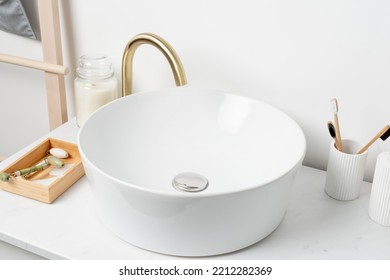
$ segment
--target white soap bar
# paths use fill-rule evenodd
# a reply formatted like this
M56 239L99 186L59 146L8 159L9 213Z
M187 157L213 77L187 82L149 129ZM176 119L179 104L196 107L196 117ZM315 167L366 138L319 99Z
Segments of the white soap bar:
M68 154L66 151L59 148L53 148L49 150L49 153L53 156L60 159L67 158L68 158L69 155Z

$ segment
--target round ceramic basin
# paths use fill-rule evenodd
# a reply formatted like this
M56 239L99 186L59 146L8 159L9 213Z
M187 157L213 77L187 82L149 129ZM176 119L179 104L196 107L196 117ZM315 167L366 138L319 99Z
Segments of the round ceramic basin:
M264 102L219 91L199 90L185 87L134 94L114 101L95 112L87 121L80 131L78 141L80 152L98 215L105 226L122 239L138 247L165 254L185 256L203 256L227 253L247 247L266 237L281 223L287 207L289 190L305 154L306 141L301 129L289 116Z

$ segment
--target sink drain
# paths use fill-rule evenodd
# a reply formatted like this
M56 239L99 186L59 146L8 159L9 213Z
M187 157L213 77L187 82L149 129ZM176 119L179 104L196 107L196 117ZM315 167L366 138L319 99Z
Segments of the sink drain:
M184 172L186 173L181 173L175 176L172 182L173 187L177 190L187 192L199 192L205 190L208 186L208 179L203 176L196 173L188 172Z

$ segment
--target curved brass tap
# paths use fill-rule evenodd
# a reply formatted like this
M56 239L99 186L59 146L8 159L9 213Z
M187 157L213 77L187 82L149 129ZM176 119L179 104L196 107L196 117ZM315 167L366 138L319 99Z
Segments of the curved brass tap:
M182 86L187 84L186 76L181 62L177 54L173 48L165 40L158 36L154 34L148 33L141 33L132 38L128 43L125 48L122 60L122 97L132 93L132 70L133 58L136 50L140 45L147 44L154 46L162 52L167 59L170 65L174 75L176 84L178 86Z

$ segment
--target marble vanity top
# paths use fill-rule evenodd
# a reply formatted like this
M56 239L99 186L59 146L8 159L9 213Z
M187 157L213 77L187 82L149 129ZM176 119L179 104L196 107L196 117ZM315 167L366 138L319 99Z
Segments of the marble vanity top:
M371 187L370 183L363 182L360 197L353 201L343 202L332 199L323 192L326 172L303 166L300 171L291 190L291 196L287 212L281 224L273 233L263 240L245 249L228 254L207 258L211 259L359 259L390 259L390 228L384 227L371 220L368 215L368 205ZM85 175L52 204L46 204L0 190L0 240L4 241L41 256L51 259L173 259L180 257L163 255L147 251L131 245L118 238L106 229L97 218L91 203L91 195ZM0 163L0 169L6 167L44 139L51 137L75 143L77 138L78 128L73 119Z

